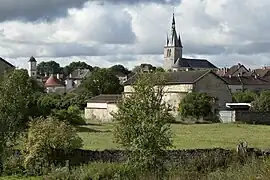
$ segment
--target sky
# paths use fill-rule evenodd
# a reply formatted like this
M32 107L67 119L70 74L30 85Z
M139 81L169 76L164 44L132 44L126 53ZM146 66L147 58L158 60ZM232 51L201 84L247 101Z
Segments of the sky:
M117 64L122 64L130 69L142 63L149 63L156 66L163 66L163 49L166 38L166 34L170 32L172 13L175 13L177 31L181 34L183 46L183 57L205 58L219 67L228 67L240 63L252 68L270 65L270 22L268 18L270 14L270 0L164 0L45 0L0 0L0 56L18 67L27 68L27 62L31 55L37 58L37 62L53 60L64 66L73 61L84 61L93 66L107 67Z

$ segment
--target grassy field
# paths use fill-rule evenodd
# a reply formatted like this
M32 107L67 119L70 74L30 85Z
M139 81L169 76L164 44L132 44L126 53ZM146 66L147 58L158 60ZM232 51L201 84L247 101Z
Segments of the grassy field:
M264 148L270 148L270 126L260 125L236 124L196 124L192 125L172 124L173 138L173 143L176 149L180 149L201 148L209 148L218 147L225 148L234 149L239 141L247 141L251 147ZM113 124L98 124L97 123L82 127L79 129L79 133L80 137L84 140L84 149L98 150L111 149L115 149L120 147L113 142L113 133L112 135Z

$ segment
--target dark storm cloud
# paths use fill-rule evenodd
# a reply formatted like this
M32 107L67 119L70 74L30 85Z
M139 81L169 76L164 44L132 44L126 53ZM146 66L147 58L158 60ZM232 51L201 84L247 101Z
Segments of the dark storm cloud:
M88 1L89 0L0 0L0 22L9 20L18 19L27 21L46 20L50 21L58 17L65 16L68 8L76 7L78 8L82 7L84 3Z
M116 4L114 3L121 4L132 4L145 3L149 3L164 4L168 4L175 5L180 3L182 1L180 0L100 0L100 1L105 3L107 2L112 3Z
M181 0L0 0L0 22L17 19L27 21L33 21L42 20L51 21L59 17L66 16L68 8L79 8L83 7L84 3L90 1L97 2L103 5L107 3L114 4L127 4L148 3L171 4L179 4Z

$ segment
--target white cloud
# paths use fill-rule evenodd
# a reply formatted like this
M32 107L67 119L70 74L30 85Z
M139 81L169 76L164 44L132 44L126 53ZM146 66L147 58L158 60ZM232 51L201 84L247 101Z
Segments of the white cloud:
M38 61L49 60L59 61L63 66L72 61L83 60L94 66L108 66L120 63L125 65L131 68L136 65L142 63L151 63L155 65L162 65L162 60L163 46L165 42L166 33L169 33L170 29L172 10L172 5L161 3L149 3L123 4L119 3L115 4L105 2L103 6L93 2L86 3L83 8L79 9L74 8L68 9L67 16L59 18L51 22L45 21L33 22L7 21L0 23L0 55L16 65L23 67L27 67L27 58L32 55L36 56ZM175 7L177 30L181 35L184 47L184 55L208 59L215 64L219 66L230 66L239 62L251 66L268 65L270 56L270 36L268 32L270 28L270 24L268 20L270 4L269 0L262 0L259 2L255 0L182 0L181 4Z

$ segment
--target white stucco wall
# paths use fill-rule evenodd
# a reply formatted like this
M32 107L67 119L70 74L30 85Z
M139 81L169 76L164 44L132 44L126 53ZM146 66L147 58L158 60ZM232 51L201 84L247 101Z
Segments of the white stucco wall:
M113 117L112 117L111 113L113 112L117 112L118 108L116 104L98 103L87 103L87 107L85 109L85 118L89 120L96 120L104 122L111 122Z
M66 87L64 86L58 86L56 87L47 87L46 90L47 88L47 93L53 92L58 93L64 93L66 91Z

